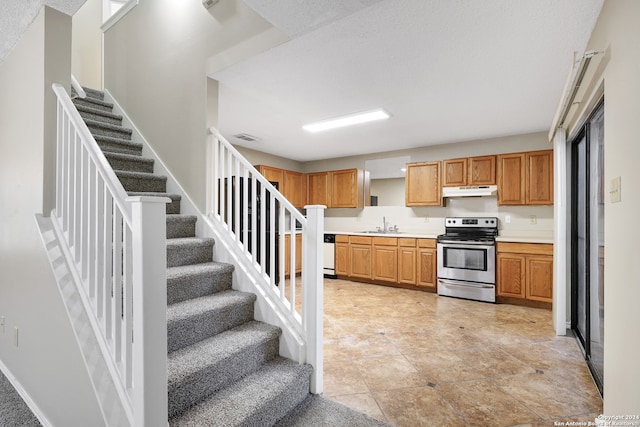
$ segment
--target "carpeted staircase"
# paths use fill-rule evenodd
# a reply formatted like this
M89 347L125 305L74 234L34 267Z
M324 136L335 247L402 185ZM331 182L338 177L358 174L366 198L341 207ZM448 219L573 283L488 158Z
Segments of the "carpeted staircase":
M212 261L213 239L196 237L195 232L196 216L180 215L180 195L166 193L166 177L153 174L153 160L142 157L142 144L131 141L132 131L122 127L122 117L112 113L113 105L104 101L104 93L86 88L87 98L75 98L74 103L127 192L131 195L155 195L169 197L172 201L167 207L167 251L168 387L169 425L177 426L270 426L282 419L309 397L309 379L313 368L278 356L280 328L253 320L255 295L231 289L233 266Z

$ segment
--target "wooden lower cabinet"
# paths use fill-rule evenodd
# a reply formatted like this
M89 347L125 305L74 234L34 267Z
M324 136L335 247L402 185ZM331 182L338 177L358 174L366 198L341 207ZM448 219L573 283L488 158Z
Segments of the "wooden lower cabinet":
M295 249L295 274L301 273L302 269L302 234L296 234ZM290 245L291 239L290 235L285 235L285 276L290 276L291 258L291 249Z
M417 286L429 289L435 291L437 287L437 264L436 260L437 254L436 243L435 239L418 239L417 260Z
M499 242L497 246L497 297L515 298L548 303L552 303L553 293L553 244L531 244Z
M347 276L349 272L349 240L348 236L344 235L336 235L335 256L335 270L337 275Z
M386 281L396 283L398 278L398 253L397 238L383 237L377 237L373 239L373 268L372 279L375 280Z
M417 254L416 243L417 239L413 238L398 238L398 283L410 285L416 285L417 273L416 260L417 262Z
M406 288L412 287L423 290L434 292L436 288L436 239L401 238L393 237L379 237L336 235L336 275L368 282L393 285Z
M363 236L350 236L349 251L349 270L348 275L352 277L367 279L371 279L372 275L372 238Z

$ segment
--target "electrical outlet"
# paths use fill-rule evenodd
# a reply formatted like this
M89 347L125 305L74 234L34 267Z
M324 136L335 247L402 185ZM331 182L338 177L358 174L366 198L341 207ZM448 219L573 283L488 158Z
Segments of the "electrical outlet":
M505 223L509 224L510 222L511 224L511 217L510 215L506 215L505 218Z
M5 331L5 316L1 316L0 319L0 326L2 330L3 334Z
M18 347L19 345L19 331L18 327L14 327L14 343L15 347Z
M530 224L537 224L537 219L536 215L530 215Z

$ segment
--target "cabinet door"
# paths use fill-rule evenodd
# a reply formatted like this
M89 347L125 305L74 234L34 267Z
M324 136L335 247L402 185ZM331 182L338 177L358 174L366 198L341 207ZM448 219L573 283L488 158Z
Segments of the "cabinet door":
M290 274L290 262L291 258L290 253L291 255L290 246L290 235L285 235L285 252L284 271L285 275L287 278Z
M350 244L349 249L349 265L350 263L349 275L353 277L371 279L371 269L372 265L371 260L371 255L372 249L371 245Z
M405 191L406 206L441 206L442 202L440 174L440 162L427 162L425 163L413 163L407 164Z
M393 282L393 283L397 282L398 256L398 250L397 246L381 246L373 245L373 279L377 280Z
M552 205L554 200L553 163L553 150L543 150L545 151L529 152L526 153L526 185L525 200L527 205Z
M330 171L331 188L330 192L331 194L331 208L358 208L358 177L356 169L349 169L351 170Z
M513 154L498 155L498 205L521 205L525 204L525 153L515 153Z
M284 181L284 171L281 169L273 167L261 165L257 168L262 175L270 182L278 182L282 186ZM282 193L282 188L280 186L280 190Z
M468 176L467 185L496 185L496 156L482 156L480 157L473 157L468 159Z
M497 273L497 295L500 296L516 298L525 298L525 285L526 281L525 272L525 258L523 255L506 253L497 255L497 262L498 266Z
M341 275L348 276L349 254L349 245L345 243L337 243L335 247L335 269L337 275Z
M281 190L284 196L297 208L303 208L306 203L306 196L305 185L306 181L304 178L304 174L292 171L284 170L283 173L283 184Z
M408 247L398 247L398 283L416 285L416 258L417 252L416 248Z
M467 186L467 161L466 157L461 159L455 159L447 160L443 161L442 165L443 169L443 179L442 186Z
M295 247L296 253L296 257L295 264L296 274L301 273L302 269L302 234L296 234L296 249Z
M428 248L419 248L417 258L417 284L418 286L436 289L436 272L437 268L436 257L436 249Z
M526 298L532 300L552 302L553 296L553 256L526 256Z
M330 208L330 197L329 172L318 172L307 174L307 185L308 203L311 205L324 205Z

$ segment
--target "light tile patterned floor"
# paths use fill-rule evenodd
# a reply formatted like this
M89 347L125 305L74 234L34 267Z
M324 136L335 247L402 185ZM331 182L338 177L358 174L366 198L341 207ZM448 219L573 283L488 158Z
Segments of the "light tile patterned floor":
M574 338L555 336L551 321L551 311L500 304L492 304L442 297L429 293L337 280L325 279L325 396L397 426L553 426L555 421L593 421L602 410L602 402Z

